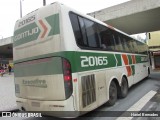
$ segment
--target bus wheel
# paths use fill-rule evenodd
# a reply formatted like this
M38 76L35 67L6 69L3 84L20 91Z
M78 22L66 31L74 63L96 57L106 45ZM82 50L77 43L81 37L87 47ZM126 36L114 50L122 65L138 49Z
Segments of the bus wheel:
M109 99L107 103L105 103L109 106L111 106L115 104L117 100L117 89L116 85L114 81L112 81L109 88Z
M150 69L148 67L148 74L146 78L148 79L150 74Z
M118 97L123 98L125 98L127 96L128 92L128 85L127 80L124 76L122 79L121 87L120 85L120 90L118 96Z

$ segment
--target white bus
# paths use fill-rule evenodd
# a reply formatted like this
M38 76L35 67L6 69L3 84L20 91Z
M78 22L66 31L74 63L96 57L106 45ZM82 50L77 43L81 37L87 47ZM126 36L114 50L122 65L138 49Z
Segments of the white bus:
M31 111L52 111L51 115L55 116L54 111L90 111L95 109L105 103L109 105L114 105L118 98L123 98L127 96L128 90L132 85L147 77L150 73L148 57L148 49L147 45L132 38L128 35L108 25L89 16L80 13L67 7L64 5L56 2L36 10L28 14L16 22L14 32L13 48L14 60L15 90L17 104L20 110Z

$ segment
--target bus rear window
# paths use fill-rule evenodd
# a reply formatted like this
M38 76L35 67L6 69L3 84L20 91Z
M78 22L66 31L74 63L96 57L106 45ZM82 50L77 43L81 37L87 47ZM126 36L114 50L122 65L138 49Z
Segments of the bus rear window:
M89 49L92 48L100 48L100 45L98 35L96 23L92 21L85 18L79 16L73 13L70 13L70 17L74 33L76 40L77 43L79 47L84 47Z

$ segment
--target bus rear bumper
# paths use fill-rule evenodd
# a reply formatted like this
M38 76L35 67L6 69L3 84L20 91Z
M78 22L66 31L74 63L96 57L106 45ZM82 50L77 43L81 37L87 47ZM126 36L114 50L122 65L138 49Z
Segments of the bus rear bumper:
M68 99L63 101L45 101L35 100L19 98L16 98L16 102L19 109L19 110L23 111L32 112L39 112L43 114L44 115L54 116L59 117L65 117L74 118L80 115L80 111L79 113L75 108L74 103L72 96Z

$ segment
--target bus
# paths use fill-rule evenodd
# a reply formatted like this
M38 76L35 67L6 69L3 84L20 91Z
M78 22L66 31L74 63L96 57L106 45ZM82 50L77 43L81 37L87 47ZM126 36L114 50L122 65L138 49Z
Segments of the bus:
M79 116L83 112L91 111L104 104L113 105L115 104L118 98L124 98L128 95L128 90L131 86L149 76L150 70L148 55L148 48L146 44L134 39L125 33L90 16L81 14L81 13L66 6L60 3L56 2L38 9L28 14L15 22L13 45L14 65L15 87L16 102L20 110L27 111L39 111L55 116L54 111L65 111L64 112L69 111L78 112L75 117ZM57 117L61 117L64 115L60 115Z

